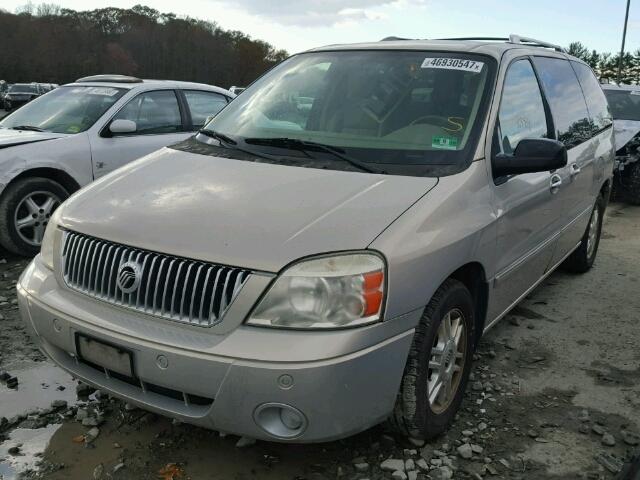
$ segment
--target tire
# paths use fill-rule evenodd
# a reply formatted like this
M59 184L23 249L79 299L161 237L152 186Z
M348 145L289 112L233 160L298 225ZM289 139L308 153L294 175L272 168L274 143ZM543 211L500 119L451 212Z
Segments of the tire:
M602 229L602 222L606 205L605 200L601 193L597 199L595 204L588 224L579 246L565 261L561 267L565 270L574 273L585 273L591 269L593 265L597 255Z
M640 160L626 166L625 170L621 172L620 179L617 186L618 193L621 199L633 205L640 205Z
M33 256L40 252L40 244L39 239L43 233L49 218L57 206L69 196L69 192L58 183L50 179L41 177L30 177L20 179L9 185L0 198L0 244L6 249L21 256ZM17 225L16 219L28 220L20 230ZM51 198L52 204L47 203L47 198ZM34 203L29 202L29 197Z
M471 293L461 282L449 278L436 292L425 310L415 333L393 413L389 421L391 427L400 434L414 438L427 440L442 434L453 421L461 403L471 369L475 332L474 303ZM447 315L453 312L460 315L459 321L465 327L460 338L457 351L464 349L463 358L453 359L460 369L454 376L453 387L448 402L433 403L429 400L430 382L435 380L437 368L432 368L431 360L446 357L450 358L450 353L432 358L432 354L441 342L441 325ZM436 400L442 398L436 395Z

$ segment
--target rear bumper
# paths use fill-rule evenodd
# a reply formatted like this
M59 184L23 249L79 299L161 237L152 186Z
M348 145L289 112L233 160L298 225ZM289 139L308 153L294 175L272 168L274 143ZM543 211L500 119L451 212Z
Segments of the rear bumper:
M413 328L407 328L371 345L354 350L348 346L357 344L349 340L356 332L291 332L241 326L226 335L213 335L202 330L195 336L185 327L173 326L174 342L168 342L161 322L147 329L146 339L131 335L135 328L125 322L156 322L157 319L128 318L116 309L87 301L80 295L58 286L52 273L35 259L22 276L17 287L21 315L30 333L44 353L69 373L87 383L109 392L137 406L204 427L271 441L312 442L327 441L357 433L384 420L392 411L413 335ZM78 359L75 340L79 333L132 351L136 379L118 378ZM306 424L305 430L294 435L278 436L271 433L255 419L257 412L266 404L279 404L292 407L303 414ZM281 345L289 340L291 355L296 361L283 361L282 354L269 359L269 346L260 355L241 358L219 354L230 350L221 346L237 341L255 346L272 344ZM325 348L333 354L326 358L300 359L298 342L304 342L303 350L316 353L321 345L344 344L343 353L335 356L335 349ZM96 314L105 317L111 314L119 319L118 328L109 328L91 321ZM410 326L414 318L401 318L399 324ZM78 305L96 307L84 315Z

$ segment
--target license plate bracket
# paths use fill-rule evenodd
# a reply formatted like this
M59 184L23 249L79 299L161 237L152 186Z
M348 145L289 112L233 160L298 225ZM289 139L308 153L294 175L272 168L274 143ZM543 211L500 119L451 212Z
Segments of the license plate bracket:
M94 365L133 379L136 378L134 370L133 357L133 352L125 348L78 333L76 335L76 349L79 359Z

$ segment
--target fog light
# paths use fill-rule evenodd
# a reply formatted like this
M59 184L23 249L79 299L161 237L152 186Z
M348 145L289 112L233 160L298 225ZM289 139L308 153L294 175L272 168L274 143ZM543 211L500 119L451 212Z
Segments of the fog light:
M292 430L298 430L303 423L303 419L301 415L296 411L289 409L280 409L280 418L284 425L288 428Z
M307 429L307 420L303 413L290 405L278 403L266 403L257 407L254 413L254 420L258 426L273 437L283 439L291 439L300 436Z

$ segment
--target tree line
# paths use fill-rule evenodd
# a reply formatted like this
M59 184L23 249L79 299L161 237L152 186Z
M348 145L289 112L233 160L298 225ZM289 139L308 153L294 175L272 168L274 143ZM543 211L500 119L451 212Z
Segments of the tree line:
M0 78L13 83L20 82L69 83L82 76L104 73L114 73L150 78L194 81L228 87L232 85L245 86L288 55L285 51L276 49L267 42L253 39L241 32L225 30L213 22L163 13L148 7L137 5L130 9L106 8L80 12L50 4L28 4L14 13L0 10Z
M567 49L568 53L587 62L600 78L616 81L618 73L618 67L620 59L620 53L615 54L599 52L595 50L591 50L580 42L572 42ZM640 48L632 52L626 52L622 58L621 83L628 84L640 84Z

